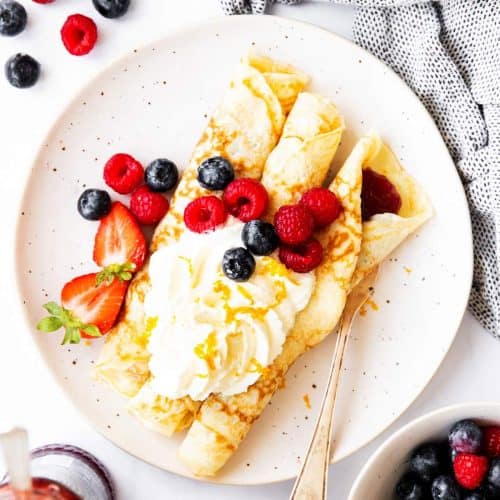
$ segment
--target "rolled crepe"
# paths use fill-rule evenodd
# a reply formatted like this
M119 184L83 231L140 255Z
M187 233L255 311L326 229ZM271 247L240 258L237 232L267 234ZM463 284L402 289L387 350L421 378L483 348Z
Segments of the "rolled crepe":
M298 186L297 178L301 180L299 184L307 187L320 186L325 178L340 141L343 128L343 120L335 106L326 98L313 94L303 92L299 96L285 124L284 134L266 162L263 178L268 178L267 187L269 191L271 208L278 206L272 199L277 198L291 202L297 201L300 191L291 196L291 190L287 188L287 179L290 186ZM200 403L192 401L189 397L173 400L160 396L153 391L148 381L129 403L129 410L140 419L149 428L166 435L170 435L174 432L190 425L189 416L193 417ZM302 175L297 169L302 170L307 166L307 175ZM267 215L271 218L274 214L272 208ZM319 144L322 149L318 151Z
M344 121L331 101L319 95L305 92L300 94L285 124L282 136L278 144L269 157L263 174L262 181L270 196L270 215L274 213L280 206L297 202L302 193L315 186L320 186L323 182L339 143L344 129Z
M409 174L402 167L391 149L377 136L377 135L373 134L358 141L364 152L361 159L363 169L369 168L378 173L385 176L396 188L401 198L402 204L397 214L388 213L376 214L363 223L363 238L360 256L352 283L353 287L377 264L385 260L394 249L405 239L432 216L433 210L428 196Z
M294 328L287 338L280 356L262 374L260 380L244 393L229 397L212 395L202 405L179 451L180 457L195 475L212 476L227 462L249 431L253 422L259 417L275 391L283 385L285 373L295 360L308 349L318 344L333 330L341 315L348 294L353 284L363 278L370 269L386 257L413 231L432 215L429 201L424 193L402 168L389 148L377 136L369 136L359 140L330 188L337 194L344 208L344 212L334 224L319 236L325 250L324 262L316 269L317 284L309 305L298 315ZM376 214L362 225L360 210L360 195L362 187L362 168L369 167L387 177L398 190L403 202L398 214Z
M296 68L253 55L243 60L220 104L215 111L195 149L190 162L183 175L172 200L170 210L156 229L151 246L151 252L176 240L184 230L183 211L189 201L207 193L196 180L197 168L202 161L213 156L224 156L231 161L238 176L260 178L267 158L279 139L288 109L307 83L307 77ZM118 323L106 337L104 346L94 371L94 377L111 385L115 390L128 397L134 396L149 378L147 342L151 328L144 313L144 299L150 287L147 264L134 278L129 288L124 308ZM182 411L176 413L177 422L172 422L170 426L183 428L189 421L198 404L191 403L182 407Z
M358 160L358 155L355 151L341 169L329 188L337 195L344 209L337 220L317 236L324 249L324 260L315 271L316 285L307 307L297 315L295 324L285 342L281 353L272 364L264 369L260 379L245 392L232 396L211 395L202 405L179 451L180 457L195 475L212 476L226 463L249 431L253 423L260 415L276 390L283 386L286 372L298 357L330 333L338 321L343 310L361 246L361 164Z

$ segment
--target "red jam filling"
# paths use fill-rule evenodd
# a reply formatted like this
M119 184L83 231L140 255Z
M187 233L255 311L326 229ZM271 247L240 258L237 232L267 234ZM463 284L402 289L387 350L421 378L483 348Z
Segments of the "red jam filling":
M84 500L80 496L75 494L63 485L55 481L43 478L36 477L32 479L32 489L30 492L29 498L35 498L38 500ZM0 486L0 497L4 498L3 494L12 492L7 484ZM10 499L15 497L9 495L6 498ZM26 496L22 495L23 499ZM15 498L18 498L17 494Z
M361 200L362 214L362 220L365 221L369 219L374 215L384 213L392 213L397 214L401 208L402 202L401 198L395 186L385 176L378 173L367 167L363 172Z

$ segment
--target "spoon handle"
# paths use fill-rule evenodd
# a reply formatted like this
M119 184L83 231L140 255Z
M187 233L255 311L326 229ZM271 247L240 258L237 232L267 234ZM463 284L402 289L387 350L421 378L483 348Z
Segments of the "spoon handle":
M341 322L337 338L329 376L327 390L325 394L314 434L301 470L289 500L315 500L326 499L327 487L327 476L330 453L330 440L335 402L339 384L341 369L350 329L352 324L353 316L349 315L344 315Z
M373 285L378 273L378 265L350 292L340 323L326 390L315 430L304 462L291 494L290 500L325 500L327 492L327 474L330 461L330 447L334 408L338 390L343 360L353 320L361 306L365 303L373 289Z
M16 492L22 492L31 489L31 479L29 467L30 459L27 432L24 428L13 428L6 432L0 433L0 444L3 450L11 488Z

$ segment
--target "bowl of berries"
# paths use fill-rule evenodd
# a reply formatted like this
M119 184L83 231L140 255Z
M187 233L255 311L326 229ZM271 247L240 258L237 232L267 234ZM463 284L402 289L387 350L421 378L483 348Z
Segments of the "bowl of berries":
M390 437L372 456L366 464L355 482L347 500L389 500L493 500L500 499L500 403L471 403L452 406L434 411L411 422Z

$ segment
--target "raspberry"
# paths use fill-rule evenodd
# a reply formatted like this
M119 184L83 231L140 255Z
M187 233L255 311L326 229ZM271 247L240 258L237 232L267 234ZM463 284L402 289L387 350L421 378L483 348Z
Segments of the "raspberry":
M335 194L327 188L313 188L306 192L298 202L308 208L314 220L315 226L317 228L322 228L327 226L336 220L342 210L342 206Z
M247 178L240 178L229 183L224 192L223 199L230 214L245 222L261 217L267 209L269 199L267 191L261 183L253 179Z
M213 195L211 196L205 196L195 199L187 205L184 211L184 221L186 225L191 231L199 233L215 229L218 226L223 225L227 218L227 214L223 201Z
M160 194L153 192L146 186L141 186L134 191L131 197L130 204L130 209L140 223L148 225L149 224L155 224L161 220L168 210L169 206L168 200Z
M141 184L144 176L144 170L142 165L130 155L122 153L118 153L111 157L105 165L103 176L106 184L120 194L128 194L130 193Z
M93 20L86 16L79 14L75 14L69 16L61 29L61 37L64 45L70 54L77 56L85 55L91 51L95 44L98 36L97 27Z
M487 456L491 458L495 458L500 457L500 426L491 426L483 428L483 447L485 452Z
M309 210L304 205L284 205L277 210L274 219L274 226L279 237L282 242L291 245L295 245L303 243L311 237L314 227L314 220Z
M471 490L479 487L485 477L488 470L488 459L483 456L476 455L469 453L459 453L455 459L453 465L455 476L458 483L463 487Z
M321 263L323 255L323 250L321 244L315 238L311 238L309 241L297 246L284 245L279 248L279 257L282 263L287 267L298 273L305 273L313 270Z

